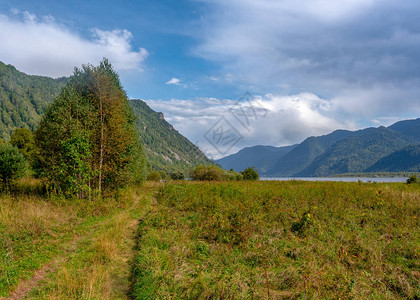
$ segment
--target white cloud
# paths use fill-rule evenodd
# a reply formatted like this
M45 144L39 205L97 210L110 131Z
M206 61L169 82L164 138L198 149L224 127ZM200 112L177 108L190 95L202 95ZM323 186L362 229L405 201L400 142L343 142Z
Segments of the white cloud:
M177 78L173 77L175 78L172 78L168 81L165 83L168 85L181 85L181 80Z
M337 105L337 112L341 108L348 118L360 120L362 115L373 119L381 110L381 116L407 115L411 112L418 112L420 104L419 88L420 80L420 35L415 17L420 13L420 6L417 1L405 0L397 2L389 0L305 0L301 1L289 0L229 0L203 0L211 6L210 13L204 16L203 27L197 35L202 42L193 51L197 56L219 63L222 69L220 73L231 75L223 81L259 93L268 93L297 94L308 91L331 100L331 105Z
M6 63L11 64L26 73L56 77L70 75L74 68L87 63L96 64L106 56L117 70L141 69L141 65L148 55L147 49L141 48L133 50L130 41L132 37L131 33L125 29L119 30L105 31L97 28L93 29L91 38L85 38L56 22L52 16L45 16L40 19L29 12L22 12L13 9L14 18L10 18L0 14L0 41L0 60Z
M303 93L289 96L268 95L257 97L249 102L243 101L239 102L227 99L203 98L192 100L185 100L173 99L168 101L160 100L148 100L147 102L154 110L164 112L166 119L180 132L193 142L199 145L206 154L216 159L222 155L204 138L205 133L222 117L226 118L244 138L228 152L233 153L244 147L261 144L277 146L288 145L300 142L309 136L326 134L338 128L347 129L355 129L357 125L348 121L340 121L336 120L337 113L327 100L322 99L311 93ZM249 124L240 123L234 115L241 112L247 111ZM253 115L254 111L258 116Z

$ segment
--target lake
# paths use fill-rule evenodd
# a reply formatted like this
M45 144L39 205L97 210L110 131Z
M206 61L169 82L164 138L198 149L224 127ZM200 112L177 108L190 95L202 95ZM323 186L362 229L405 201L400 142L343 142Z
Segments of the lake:
M358 182L359 180L363 182L400 182L406 182L407 178L405 177L379 177L375 178L355 177L261 177L260 180L265 181L288 181L292 180L303 181L325 181L348 182Z

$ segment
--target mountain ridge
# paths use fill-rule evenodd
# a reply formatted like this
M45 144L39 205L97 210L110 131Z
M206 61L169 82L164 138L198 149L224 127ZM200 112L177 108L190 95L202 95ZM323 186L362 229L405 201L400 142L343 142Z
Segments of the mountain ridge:
M343 130L336 130L327 135L309 137L301 143L296 145L275 158L271 157L269 161L260 161L253 159L248 166L255 162L260 162L255 167L260 171L262 176L273 177L308 177L331 176L346 173L352 173L373 172L372 166L386 157L391 157L387 160L381 162L381 168L374 169L378 171L389 170L407 171L411 168L400 169L396 167L384 166L391 163L392 154L412 145L420 144L420 118L417 119L403 120L395 123L388 127L381 126L377 128L373 127L353 131ZM235 160L241 161L242 165L246 164L241 157L237 158L243 149L236 153L229 156L227 161L225 157L216 161L224 167L236 164ZM257 146L246 148L248 152L252 152L254 156L258 156ZM270 162L273 166L268 170L261 166ZM401 156L406 152L402 152L397 155ZM405 162L408 167L410 162ZM280 148L287 149L287 146Z
M12 131L16 128L27 128L33 131L37 126L46 109L53 101L67 81L66 77L55 79L43 76L29 75L19 71L13 66L0 62L0 138L8 140ZM175 129L164 118L162 113L153 111L143 100L129 100L137 119L137 127L139 135L149 161L149 167L153 170L163 170L168 173L180 171L186 173L197 164L213 164L211 160L207 158L203 152Z

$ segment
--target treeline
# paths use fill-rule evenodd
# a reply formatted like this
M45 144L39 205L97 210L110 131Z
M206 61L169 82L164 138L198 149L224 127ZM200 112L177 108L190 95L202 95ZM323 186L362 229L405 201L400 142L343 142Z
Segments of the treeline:
M200 165L191 170L187 175L191 180L204 181L230 181L253 180L258 180L259 176L258 172L252 166L240 172L236 172L232 169L228 171L213 165ZM148 175L147 180L156 181L166 180L170 179L175 180L182 180L186 178L186 174L182 172L176 172L169 174L162 170L160 171L153 171Z
M0 169L3 186L8 189L12 181L22 176L28 167L36 177L43 178L50 188L57 192L73 197L88 198L111 195L121 187L131 182L142 182L146 176L146 158L134 127L135 119L126 94L122 87L118 76L108 61L104 59L98 66L86 65L79 69L75 69L74 75L68 79L67 83L53 103L48 108L34 134L30 130L18 129L14 131L9 144L0 146Z

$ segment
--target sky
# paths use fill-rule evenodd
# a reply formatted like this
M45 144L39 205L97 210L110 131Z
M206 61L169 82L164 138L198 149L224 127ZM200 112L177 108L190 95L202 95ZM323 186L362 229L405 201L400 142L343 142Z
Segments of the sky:
M116 69L129 98L145 100L154 110L163 112L167 120L180 132L201 148L209 157L216 158L235 152L244 147L258 145L284 146L300 142L310 136L326 134L337 129L357 129L373 126L387 126L399 120L420 117L420 2L413 0L234 0L224 1L220 0L86 1L0 1L0 60L28 74L56 77L71 75L75 67L90 63L95 65L104 57L108 58Z

